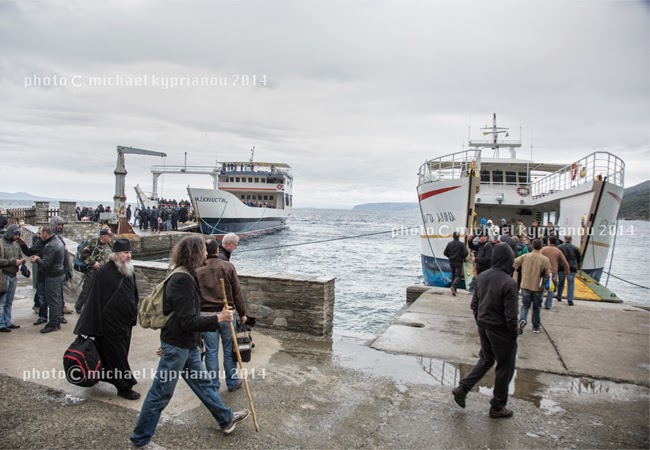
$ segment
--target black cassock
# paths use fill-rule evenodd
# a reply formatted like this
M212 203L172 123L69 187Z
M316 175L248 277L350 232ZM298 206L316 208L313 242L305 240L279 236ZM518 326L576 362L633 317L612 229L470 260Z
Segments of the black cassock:
M125 277L118 270L114 262L110 261L101 267L94 273L87 302L84 307L74 331L76 335L94 336L97 349L101 358L103 370L100 380L114 385L120 390L128 390L137 383L132 374L128 360L128 356L131 340L132 328L136 323L138 299L138 292L134 277Z

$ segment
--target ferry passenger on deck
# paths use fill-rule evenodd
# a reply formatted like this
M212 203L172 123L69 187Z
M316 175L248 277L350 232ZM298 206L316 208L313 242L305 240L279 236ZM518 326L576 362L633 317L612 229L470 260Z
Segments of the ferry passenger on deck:
M539 224L537 220L533 220L532 224L531 225L528 230L528 238L531 242L541 237L542 235L541 231L539 227Z
M464 409L466 405L466 396L496 362L494 390L489 413L489 418L507 418L512 416L513 412L506 408L508 397L508 388L514 374L517 349L518 330L517 326L518 308L518 294L516 282L508 275L513 265L514 254L507 244L499 243L493 249L492 268L479 275L471 306L478 328L481 345L479 360L470 372L460 380L459 386L452 390L455 402Z

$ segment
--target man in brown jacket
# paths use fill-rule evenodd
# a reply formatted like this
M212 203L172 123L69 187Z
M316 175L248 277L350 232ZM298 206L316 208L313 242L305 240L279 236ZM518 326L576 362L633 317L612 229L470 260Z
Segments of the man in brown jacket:
M551 268L549 259L541 253L542 247L542 241L536 238L533 242L533 251L516 258L514 262L515 274L515 278L517 275L516 269L522 267L522 280L521 284L522 294L522 306L520 314L519 329L519 334L522 334L524 328L527 323L528 312L532 304L533 308L532 317L533 333L539 333L541 323L540 314L544 284L550 274Z
M549 244L541 250L541 253L549 259L551 268L551 278L550 287L547 292L546 298L544 304L544 309L551 310L554 295L554 291L552 288L554 282L557 286L559 265L561 264L564 268L565 273L569 273L570 268L567 260L561 250L557 248L557 238L554 236L550 236L548 240Z
M224 309L224 302L220 284L220 279L224 280L226 295L229 307L236 309L242 323L247 320L244 301L235 267L231 263L218 258L219 248L218 242L213 239L206 240L207 258L205 265L197 270L197 278L201 295L201 315L212 315ZM224 353L223 358L225 377L225 381L229 391L239 390L243 381L237 377L237 366L233 357L233 338L228 322L220 322L217 331L202 333L206 351L205 364L216 388L220 389L218 357L220 336ZM237 322L237 315L233 313L233 327Z

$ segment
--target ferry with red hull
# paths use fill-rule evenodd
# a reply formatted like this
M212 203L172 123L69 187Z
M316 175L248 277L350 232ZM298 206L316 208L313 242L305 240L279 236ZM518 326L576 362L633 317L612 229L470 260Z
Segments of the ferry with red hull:
M273 232L284 228L291 213L293 200L292 191L293 179L291 167L285 163L255 162L251 161L244 162L222 162L218 175L218 189L187 188L201 233L219 236L232 232L243 236Z
M582 258L582 272L599 282L616 228L616 219L623 195L625 163L609 152L595 152L582 158L565 163L538 162L517 158L517 151L521 146L521 140L507 139L510 129L498 127L494 113L492 126L480 129L486 139L470 140L468 149L426 161L419 169L417 188L422 221L420 229L422 270L425 285L447 287L451 285L451 272L449 262L443 252L454 231L459 231L466 244L469 233L481 218L492 219L496 225L503 217L513 229L517 218L521 218L527 227L536 219L542 227L551 222L558 228L560 240L564 235L571 234L574 244L580 247Z

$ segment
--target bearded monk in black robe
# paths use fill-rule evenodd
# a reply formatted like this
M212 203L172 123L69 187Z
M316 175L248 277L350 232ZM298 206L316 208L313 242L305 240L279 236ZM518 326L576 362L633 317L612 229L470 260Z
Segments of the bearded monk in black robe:
M88 299L73 333L93 337L102 362L102 368L99 380L112 384L117 388L119 396L131 400L139 399L141 395L132 389L137 382L131 371L128 358L132 332L132 327L136 325L138 301L138 293L131 256L130 242L126 239L117 239L113 246L113 252L109 257L109 262L100 267L95 273L92 280Z

